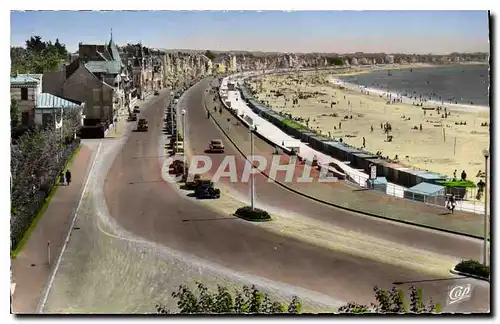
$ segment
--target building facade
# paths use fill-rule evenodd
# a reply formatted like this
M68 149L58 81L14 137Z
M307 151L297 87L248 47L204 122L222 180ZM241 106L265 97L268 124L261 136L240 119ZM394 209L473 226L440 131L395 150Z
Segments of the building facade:
M42 82L43 74L16 74L10 78L10 90L11 98L17 100L21 115L21 123L26 126L30 126L34 125L36 100L38 96L42 93Z

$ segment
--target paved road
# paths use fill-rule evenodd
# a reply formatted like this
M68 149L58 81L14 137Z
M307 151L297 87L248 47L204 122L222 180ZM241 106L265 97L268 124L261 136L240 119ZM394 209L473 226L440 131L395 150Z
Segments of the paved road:
M163 114L165 107L165 98L161 95L141 114L149 120L150 126L149 132L131 134L109 171L104 188L106 201L112 217L125 230L145 239L206 260L239 272L257 276L318 292L345 301L372 302L372 285L387 287L394 281L432 280L419 284L427 295L432 295L435 300L444 303L448 287L453 282L464 282L470 279L436 281L437 278L398 267L315 246L270 232L241 220L219 214L194 201L181 196L174 186L163 181L161 175L161 162L158 156ZM184 101L187 111L188 125L187 129L190 145L195 151L206 147L208 139L222 137L213 123L208 121L202 103L204 91L207 85L206 81L189 90ZM345 215L340 212L295 196L286 201L295 208L302 208L318 217L326 217L333 214L346 222L350 219L355 220L348 226L361 226L367 219L359 219L352 215ZM486 285L479 285L471 301L462 305L464 310L485 309ZM380 231L390 232L396 227L380 221L378 227ZM425 240L429 236L422 234L413 236L414 243ZM413 232L401 226L400 234ZM445 249L451 249L443 237ZM279 191L274 187L269 192Z

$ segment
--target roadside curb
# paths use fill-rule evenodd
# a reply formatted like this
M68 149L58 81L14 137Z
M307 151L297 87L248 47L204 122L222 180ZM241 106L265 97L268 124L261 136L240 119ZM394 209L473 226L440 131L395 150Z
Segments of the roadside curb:
M450 273L457 275L468 277L475 279L484 281L489 282L490 282L490 279L488 278L486 278L475 275L462 272L452 269L450 269Z
M373 217L403 224L415 226L427 229L434 230L450 234L452 234L478 239L482 239L482 236L459 232L442 228L412 222L403 220L395 219L385 216L366 212L343 206L322 200L320 199L301 192L288 186L277 180L272 180L277 184L283 188L288 190L294 193L310 199L317 202L333 207L367 216ZM247 157L226 132L216 119L210 114L211 119L212 119L220 130L231 143L244 158L248 161ZM219 94L218 96L219 100L225 108L232 116L234 116L227 108L222 101ZM269 176L263 171L259 172L269 179ZM203 103L205 110L208 111L205 99ZM264 140L267 142L269 140ZM245 127L247 126L243 124Z
M243 216L237 215L234 213L230 215L250 222L258 222L262 223L264 222L268 222L272 221L272 217L269 219L265 220L261 220L251 219Z

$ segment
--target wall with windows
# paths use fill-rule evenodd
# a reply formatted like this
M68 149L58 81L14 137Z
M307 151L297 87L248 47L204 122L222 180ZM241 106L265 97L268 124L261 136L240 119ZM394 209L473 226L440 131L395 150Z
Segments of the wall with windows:
M113 95L114 89L108 85L104 84L94 75L83 66L82 66L69 78L66 81L63 87L63 97L76 100L85 103L84 114L87 119L107 119L110 123L113 119Z
M21 115L21 121L23 125L29 125L33 124L34 120L34 111L36 100L36 96L41 93L41 84L36 85L16 86L10 89L11 98L17 100L19 107Z

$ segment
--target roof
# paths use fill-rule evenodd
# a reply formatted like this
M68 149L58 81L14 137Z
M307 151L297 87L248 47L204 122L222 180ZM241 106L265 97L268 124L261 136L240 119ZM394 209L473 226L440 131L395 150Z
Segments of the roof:
M420 183L408 189L407 190L407 191L420 194L431 195L436 194L445 189L445 187L443 186L423 182Z
M369 182L375 185L380 184L388 184L388 182L386 178L384 177L377 177L374 179L369 179Z
M121 70L121 62L119 61L91 61L87 63L86 62L85 66L90 72L95 73L120 74Z
M19 74L16 76L11 77L10 81L11 85L24 85L35 84L35 85L40 83L42 75L40 74Z
M38 94L36 101L36 109L43 109L64 108L78 108L82 106L81 104L78 104L67 100L48 93L43 93L39 95Z

